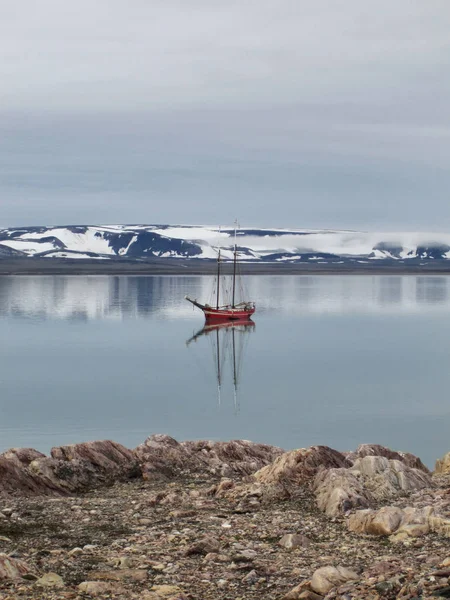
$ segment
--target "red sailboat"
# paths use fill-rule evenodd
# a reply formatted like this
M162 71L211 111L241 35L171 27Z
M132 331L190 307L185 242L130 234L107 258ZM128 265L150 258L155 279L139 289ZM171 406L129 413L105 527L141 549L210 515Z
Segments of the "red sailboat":
M203 311L205 318L207 322L240 321L249 320L256 310L255 303L251 301L243 300L236 302L237 292L237 280L239 276L238 269L238 255L236 239L236 227L235 229L234 236L233 267L231 293L231 302L224 304L220 304L221 274L221 252L219 247L218 253L217 266L217 278L215 291L216 299L215 306L206 303L202 304L196 300L192 299L188 296L184 298Z

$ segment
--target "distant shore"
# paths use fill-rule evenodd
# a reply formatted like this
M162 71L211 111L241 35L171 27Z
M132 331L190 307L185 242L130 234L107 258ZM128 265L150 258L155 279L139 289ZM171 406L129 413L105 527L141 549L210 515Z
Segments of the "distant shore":
M0 259L0 275L141 275L210 275L216 272L216 262L196 259L159 259L140 261L125 259L104 260L92 259L20 258L16 259ZM424 275L429 274L450 275L450 260L430 260L425 264L413 259L407 263L393 260L374 261L370 263L345 262L332 264L319 262L307 263L240 263L240 273L247 275L311 275L348 274L371 275ZM223 263L222 272L231 273L232 267L231 263Z

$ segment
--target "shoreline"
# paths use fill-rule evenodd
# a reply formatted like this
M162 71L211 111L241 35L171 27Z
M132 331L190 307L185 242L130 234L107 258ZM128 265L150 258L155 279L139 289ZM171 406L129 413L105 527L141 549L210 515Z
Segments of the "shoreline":
M276 447L239 440L228 442L179 442L166 435L152 435L132 451L112 441L97 441L53 448L49 457L30 449L12 449L0 456L0 599L26 600L82 599L179 600L379 600L447 597L450 589L450 452L438 461L432 474L415 455L367 443L344 454L323 445L288 451Z
M0 263L0 276L23 275L128 275L182 275L186 276L213 275L217 272L215 261L200 262L196 260L162 259L142 262L126 260L87 260L32 258L9 259L1 258ZM320 264L320 262L291 264L281 263L240 263L240 271L242 275L430 275L450 275L450 260L430 260L426 265L411 261L408 265L394 261L385 261L383 265L349 262L342 264ZM232 263L222 263L223 274L232 274Z

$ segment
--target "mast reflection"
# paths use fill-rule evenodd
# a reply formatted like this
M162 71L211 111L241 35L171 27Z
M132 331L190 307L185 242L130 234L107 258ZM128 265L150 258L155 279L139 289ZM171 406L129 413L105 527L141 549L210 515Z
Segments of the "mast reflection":
M243 359L249 338L249 334L255 330L255 323L249 319L245 321L226 321L212 324L206 323L203 328L198 331L186 341L186 347L203 337L207 337L210 342L212 349L215 372L217 383L218 401L219 407L221 404L221 394L226 374L227 366L231 367L231 375L233 387L233 399L235 412L238 412L238 389L241 377Z

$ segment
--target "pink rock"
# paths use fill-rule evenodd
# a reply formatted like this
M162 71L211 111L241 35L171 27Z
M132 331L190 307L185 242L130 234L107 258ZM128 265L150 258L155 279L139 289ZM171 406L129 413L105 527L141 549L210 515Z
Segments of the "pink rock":
M0 456L0 493L9 494L18 492L27 495L65 495L73 492L82 491L104 484L141 475L138 463L132 451L116 443L108 441L100 441L61 447L52 449L52 457L47 457L41 453L30 449L13 449Z
M15 458L6 458L0 455L0 493L9 494L18 492L25 495L33 495L41 493L48 493L48 489L36 478Z
M12 580L21 578L32 573L31 567L21 560L12 558L2 552L0 555L0 580Z
M6 459L14 461L17 465L22 466L27 466L33 461L39 458L45 458L44 454L34 449L30 448L12 448L0 455L6 458Z
M197 441L179 442L167 435L158 434L150 437L142 444L135 449L135 453L141 465L144 478L149 479L172 478L178 476L210 476L225 477L249 475L272 461L283 452L280 448L262 444L258 444L244 440L236 440L227 442Z

